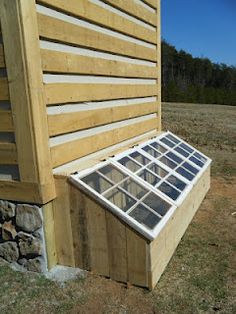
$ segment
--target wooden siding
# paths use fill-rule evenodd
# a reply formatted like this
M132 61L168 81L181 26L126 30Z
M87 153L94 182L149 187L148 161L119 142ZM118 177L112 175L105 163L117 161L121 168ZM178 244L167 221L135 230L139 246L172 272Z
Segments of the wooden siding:
M53 140L51 146L51 154L53 167L57 167L115 144L149 131L158 129L160 125L159 116L160 104L159 89L158 85L160 72L158 61L160 46L160 39L158 35L159 23L156 6L151 2L142 3L138 1L97 1L81 0L80 7L75 0L37 0L37 13L39 32L41 43L41 57L44 76L44 87L46 102L48 109L48 123L49 135ZM140 123L129 125L129 121L138 117L147 117L151 117ZM79 132L84 130L90 130L90 135L81 138ZM99 133L98 126L108 125L107 132ZM113 130L113 123L123 122L123 126ZM128 99L135 100L132 104L127 102ZM90 103L90 108L86 110L86 103ZM56 113L50 108L58 108ZM60 106L63 105L63 109L60 114ZM78 110L80 104L83 109ZM91 107L96 103L95 109ZM106 105L109 100L111 105ZM63 138L63 134L69 135ZM155 113L156 117L151 116Z
M37 27L36 9L35 0L26 1L22 0L2 0L0 3L1 41L0 50L0 67L4 69L1 73L7 73L7 77L0 78L0 131L3 135L2 138L10 132L15 134L11 138L14 143L0 143L0 165L5 165L5 169L9 169L9 175L6 176L11 178L12 169L18 169L18 177L12 175L12 181L1 181L0 198L21 201L39 203L44 203L51 200L55 197L55 190L52 172L52 167L50 163L50 151L48 146L47 119L43 90L39 43ZM5 178L0 175L0 180Z
M7 166L9 170L9 178L13 169L17 164L17 150L15 142L10 142L9 138L14 139L14 130L12 112L10 108L10 102L9 87L8 78L6 72L5 56L3 43L0 43L0 69L4 76L0 78L0 129L1 137L4 142L0 142L0 166ZM1 22L0 24L0 42L3 42L2 34L1 27ZM1 179L1 171L0 173L0 181ZM0 198L1 196L1 190L0 192ZM9 132L11 136L9 137ZM4 177L6 174L4 172ZM5 106L2 105L5 104Z
M21 200L27 201L40 195L37 203L48 202L55 197L55 188L52 174L55 167L61 166L85 156L134 138L147 132L158 130L160 126L160 77L160 69L158 59L160 48L158 8L150 1L98 1L81 0L78 7L76 0L27 0L27 6L25 0L1 0L0 5L0 37L0 70L8 76L0 78L0 133L12 134L12 142L0 143L0 165L11 166L18 169L18 182L9 182L7 191L0 193L0 198L16 199L17 192L14 196L9 192L22 184L35 190L34 195L31 199L27 194L21 196ZM83 135L86 130L87 136Z

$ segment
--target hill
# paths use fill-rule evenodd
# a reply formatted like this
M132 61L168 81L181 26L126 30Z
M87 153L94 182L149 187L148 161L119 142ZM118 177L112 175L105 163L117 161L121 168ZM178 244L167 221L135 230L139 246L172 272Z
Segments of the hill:
M230 105L236 105L236 67L223 64L212 63L208 58L195 58L190 54L182 50L177 51L175 47L163 40L162 43L162 100L166 102L182 102L215 104Z

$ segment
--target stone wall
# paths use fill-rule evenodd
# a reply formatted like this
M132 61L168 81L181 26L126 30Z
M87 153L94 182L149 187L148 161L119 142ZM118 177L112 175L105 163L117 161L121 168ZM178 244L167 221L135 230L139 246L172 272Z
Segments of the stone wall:
M23 204L19 204L6 201L0 200L0 257L10 263L15 262L30 271L43 272L46 270L46 259L43 226L43 220L42 209L35 205Z

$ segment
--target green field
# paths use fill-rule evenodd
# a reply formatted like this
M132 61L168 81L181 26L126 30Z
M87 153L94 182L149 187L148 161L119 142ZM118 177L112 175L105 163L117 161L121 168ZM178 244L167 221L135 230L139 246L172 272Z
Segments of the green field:
M179 313L183 314L200 313L236 313L236 213L236 160L236 107L212 105L174 104L163 104L163 128L168 129L179 135L198 148L213 159L212 174L212 187L198 212L187 231L156 288L152 292L139 288L114 282L108 279L89 273L85 279L78 279L62 286L46 279L40 275L32 273L23 273L15 272L1 262L0 267L0 314L23 313L94 313L147 314L155 313L166 314Z

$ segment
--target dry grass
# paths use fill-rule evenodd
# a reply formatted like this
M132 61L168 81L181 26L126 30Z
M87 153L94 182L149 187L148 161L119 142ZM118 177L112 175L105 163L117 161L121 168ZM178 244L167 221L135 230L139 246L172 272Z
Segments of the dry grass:
M95 275L91 274L85 279L78 279L63 286L50 282L40 275L16 273L6 266L0 267L0 313L97 313L125 313L144 314L155 313L166 314L179 313L183 314L198 313L236 313L236 301L235 297L236 285L236 223L236 217L231 214L236 211L236 122L236 108L219 106L198 105L168 104L163 106L164 128L169 129L183 137L213 158L213 174L211 190L187 231L176 252L156 288L151 292L135 287L129 287Z

